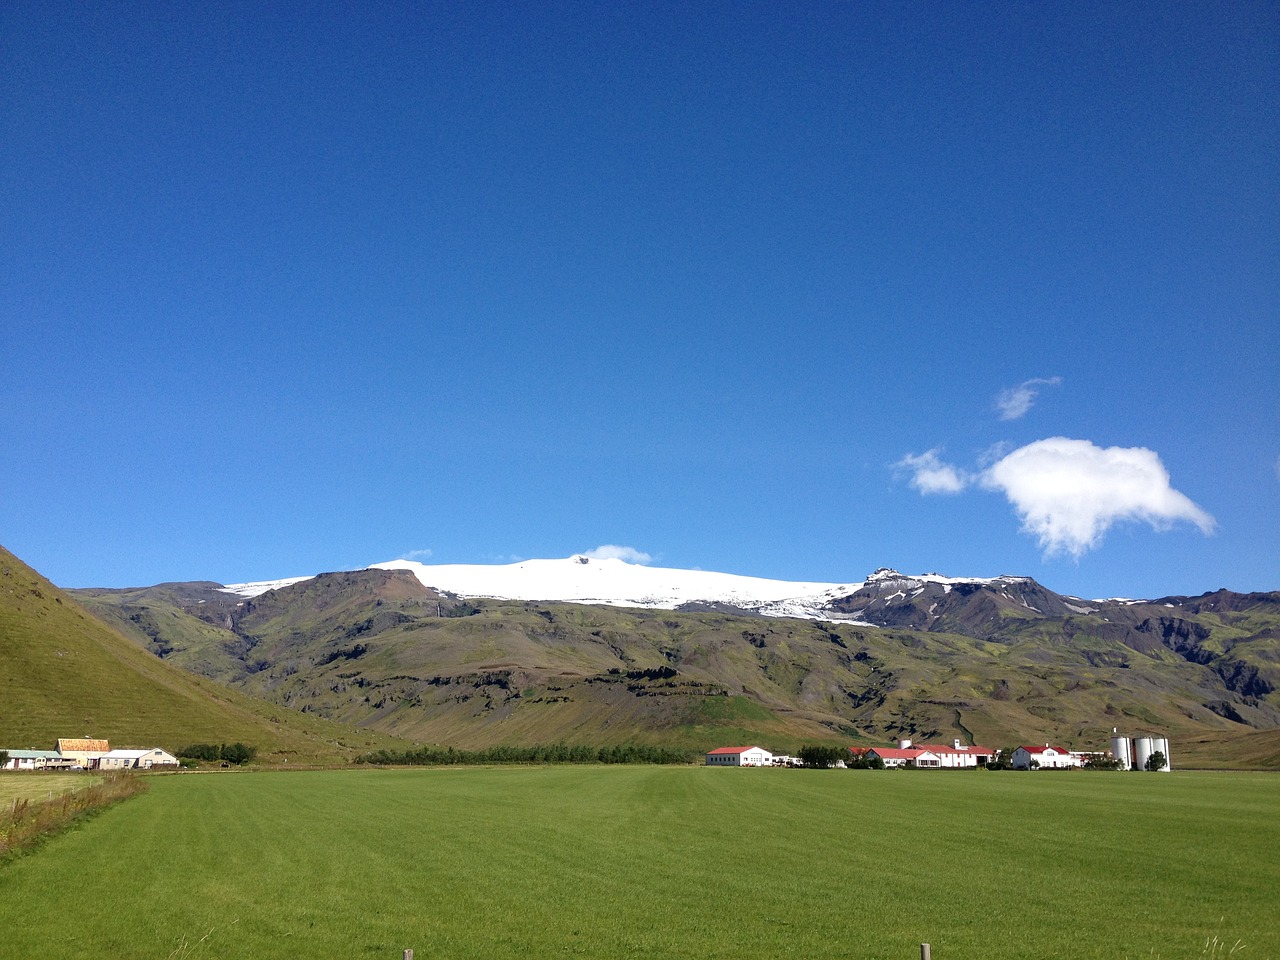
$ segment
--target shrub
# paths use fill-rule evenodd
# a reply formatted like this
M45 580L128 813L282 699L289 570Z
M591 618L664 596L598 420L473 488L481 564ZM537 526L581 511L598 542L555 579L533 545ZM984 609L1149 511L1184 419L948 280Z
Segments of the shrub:
M237 742L232 744L193 744L181 749L178 753L179 757L208 762L224 761L238 765L248 762L256 756L256 748Z
M806 768L829 769L846 756L846 752L842 747L806 745L801 747L798 755Z
M221 757L221 749L219 745L199 743L187 746L178 751L178 757L211 762L217 762Z
M886 768L883 759L877 755L871 754L863 753L851 761L848 765L850 769L871 769L882 770Z
M1083 765L1083 769L1092 770L1118 770L1122 768L1122 761L1113 757L1101 754L1094 754L1087 759Z
M593 763L610 764L682 764L692 762L695 755L684 749L641 745L626 745L596 748L582 745L555 744L550 746L496 746L477 751L463 751L453 748L425 747L414 750L397 751L381 750L358 756L354 762L384 765L453 765Z
M237 765L241 765L250 761L256 756L256 748L237 742L229 745L223 744L221 750L221 759Z

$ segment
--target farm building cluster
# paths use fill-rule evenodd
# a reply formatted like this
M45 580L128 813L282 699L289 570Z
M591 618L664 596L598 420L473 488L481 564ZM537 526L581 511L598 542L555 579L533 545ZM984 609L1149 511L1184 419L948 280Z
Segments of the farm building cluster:
M60 738L52 750L0 749L8 758L0 767L9 770L86 770L93 769L106 771L178 766L178 759L161 748L139 749L112 749L107 740L88 738Z
M1168 738L1155 736L1129 737L1113 734L1110 752L1083 752L1050 743L1017 746L1007 758L1002 756L1002 751L979 745L965 745L955 738L951 745L915 744L909 739L899 740L895 747L848 747L850 761L877 760L884 768L955 769L986 767L998 759L1014 770L1034 770L1083 768L1099 758L1106 758L1114 768L1124 770L1145 770L1150 768L1150 760L1158 755L1163 761L1156 769L1166 772L1171 769ZM755 745L716 748L706 754L706 765L747 767L802 766L797 757L776 754Z

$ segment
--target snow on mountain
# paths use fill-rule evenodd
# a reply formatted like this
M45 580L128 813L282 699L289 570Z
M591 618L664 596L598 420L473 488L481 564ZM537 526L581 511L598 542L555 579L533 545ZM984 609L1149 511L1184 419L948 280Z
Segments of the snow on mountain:
M820 611L830 600L856 590L861 584L792 582L704 571L644 566L614 558L596 559L576 555L565 559L530 560L504 565L430 565L401 559L372 565L377 569L408 569L425 585L464 596L513 600L550 601L671 609L687 604L724 604L769 615L812 618L824 616Z
M883 567L863 582L793 582L706 571L647 566L613 558L592 558L580 554L561 559L534 559L508 564L426 564L405 559L372 564L370 569L411 571L423 585L465 597L525 601L553 601L662 609L722 605L767 616L859 622L871 626L856 615L832 613L831 603L865 587L882 595L889 589L910 590L926 583L941 583L946 592L955 583L990 583L1024 578L951 578L932 573L911 577ZM279 580L226 585L224 591L248 598L311 578L297 577Z
M869 576L863 585L882 587L893 585L913 587L928 583L942 584L945 588L958 584L968 584L989 585L1001 583L1029 582L1032 578L1006 575L990 578L962 577L950 577L935 573L928 573L920 575L905 575L891 568L879 568Z
M231 593L248 598L256 597L268 591L288 586L311 579L315 575L309 576L296 577L267 581L232 584L225 585L221 588L221 592Z

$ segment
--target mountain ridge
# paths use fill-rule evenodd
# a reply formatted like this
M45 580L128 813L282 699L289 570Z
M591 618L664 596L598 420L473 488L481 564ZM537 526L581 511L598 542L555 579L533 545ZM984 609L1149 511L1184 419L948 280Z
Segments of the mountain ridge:
M1114 726L1212 739L1280 727L1280 594L1215 594L1155 601L1087 601L1055 594L1029 577L955 578L932 574L911 578L885 568L826 601L820 617L776 617L745 609L722 601L689 601L680 609L539 600L486 599L424 585L422 565L402 563L303 579L250 596L218 590L222 600L210 603L207 584L121 591L81 591L84 600L158 654L269 700L393 734L465 747L558 739L599 743L639 741L704 747L726 739L797 744L807 739L891 740L901 736L1032 742L1042 737L1095 748Z
M710 571L660 567L628 562L619 558L593 558L581 553L564 558L523 560L507 564L428 564L406 559L379 562L362 569L399 569L411 571L425 585L469 597L506 600L570 602L678 610L688 605L717 606L769 616L823 619L836 599L863 590L881 590L888 584L931 585L946 592L957 586L1034 582L1034 578L1015 575L988 577L953 577L935 573L908 576L888 567L879 568L862 581L790 581ZM246 598L305 581L311 577L294 577L230 584L222 589Z

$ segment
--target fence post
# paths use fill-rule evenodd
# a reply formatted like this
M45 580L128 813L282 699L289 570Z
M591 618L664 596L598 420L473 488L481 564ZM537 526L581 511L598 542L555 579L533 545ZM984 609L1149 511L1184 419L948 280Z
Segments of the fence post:
M921 960L931 960L931 947L929 943L921 943L920 948L921 956Z

